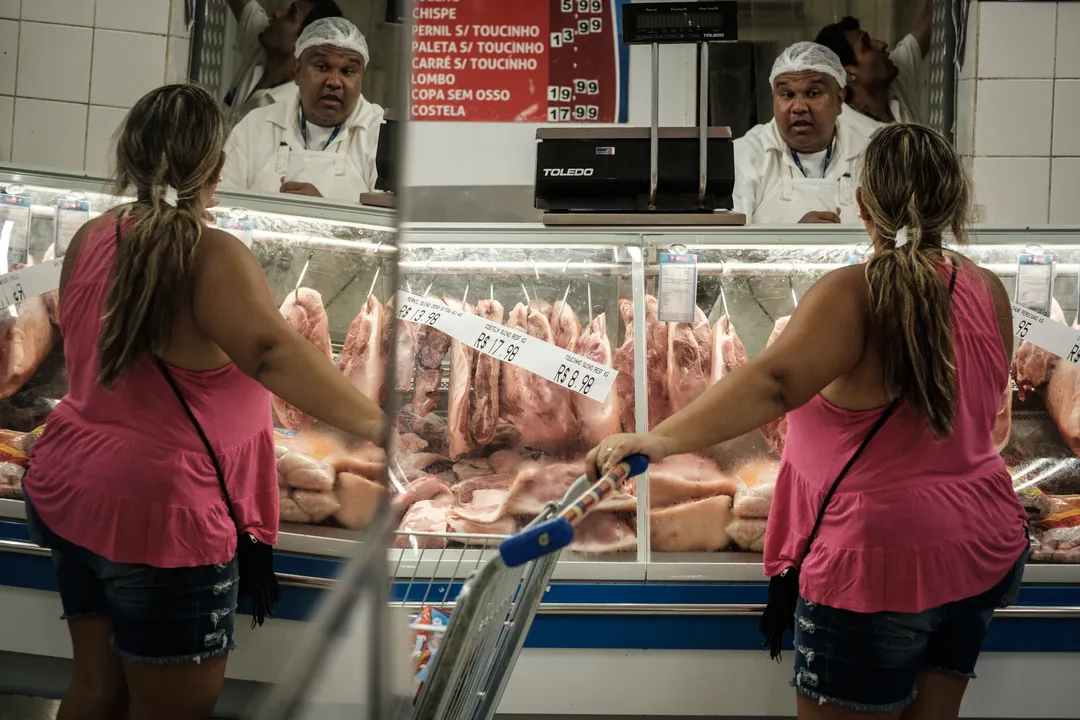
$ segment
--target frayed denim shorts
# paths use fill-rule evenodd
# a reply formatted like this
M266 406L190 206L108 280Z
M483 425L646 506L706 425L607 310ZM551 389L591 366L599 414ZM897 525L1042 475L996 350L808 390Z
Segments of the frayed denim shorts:
M796 611L795 640L795 676L792 684L799 693L818 701L856 712L885 714L898 712L915 700L917 675L925 669L972 678L987 630L995 610L1016 603L1028 554L1026 549L1009 573L992 589L978 596L940 606L918 613L859 613L833 608L799 599Z
M233 636L239 577L236 559L218 565L165 569L139 564L115 563L65 540L46 527L27 500L26 507L30 536L35 543L51 549L65 620L102 616L111 621L113 632L112 645L122 660L142 665L165 665L213 659L225 655L234 649Z

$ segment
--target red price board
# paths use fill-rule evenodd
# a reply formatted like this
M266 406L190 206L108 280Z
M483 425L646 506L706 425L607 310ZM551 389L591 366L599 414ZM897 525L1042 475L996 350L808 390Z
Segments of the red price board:
M592 123L626 122L629 57L628 48L620 42L621 7L627 0L413 0L410 106L410 118L419 121L551 122Z

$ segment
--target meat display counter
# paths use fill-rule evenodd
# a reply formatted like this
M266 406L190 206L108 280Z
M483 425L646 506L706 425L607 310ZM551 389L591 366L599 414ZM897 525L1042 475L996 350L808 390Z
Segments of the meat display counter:
M828 270L865 259L870 249L863 231L829 228L581 232L517 226L460 226L408 224L398 272L410 290L483 313L495 304L496 318L612 367L619 373L610 395L600 404L513 369L494 382L483 365L497 365L484 355L461 352L441 333L400 321L396 387L402 398L390 463L412 488L398 499L405 516L400 530L446 531L452 536L436 548L442 563L468 555L471 535L511 533L546 500L557 497L581 470L583 454L605 433L650 428L688 402L726 372L760 353L783 327L804 291ZM761 582L764 532L786 426L781 420L698 455L675 456L650 468L647 482L635 483L594 515L556 571L556 580ZM1080 502L1080 427L1071 410L1079 388L1071 363L1050 371L1051 357L1018 342L1020 360L1014 365L1026 389L1006 394L995 437L1031 515L1038 538L1027 582L1080 583L1080 527L1071 527ZM1034 244L1052 248L1056 262L1055 294L1065 317L1076 316L1080 244L1074 231L983 230L966 254L1013 285L1018 254ZM661 253L694 255L692 322L660 322L657 312ZM398 567L415 570L409 559L437 553L407 548L396 550Z
M387 343L377 310L393 295L396 233L394 211L283 197L221 193L214 213L219 226L237 235L253 249L286 318L369 393L380 394L378 383L385 371ZM275 398L274 405L282 484L282 551L349 553L357 530L370 519L382 490L378 482L384 458L373 446L351 454L346 472L324 473L315 485L293 482L294 473L344 449L327 438L306 432L309 419ZM68 386L62 345L55 319L55 292L22 300L5 313L0 336L0 518L22 519L21 479L30 446ZM81 223L133 198L115 197L100 179L0 168L0 217L7 254L0 260L12 263L11 270L62 256L68 242Z

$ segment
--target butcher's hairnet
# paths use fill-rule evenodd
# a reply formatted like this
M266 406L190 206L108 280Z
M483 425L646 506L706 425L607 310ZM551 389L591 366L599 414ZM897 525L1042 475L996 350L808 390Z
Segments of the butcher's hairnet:
M317 20L304 29L296 43L295 50L295 57L300 58L304 51L313 47L328 46L358 53L363 57L366 66L370 58L367 41L361 31L347 19L339 17L331 17Z
M814 72L825 74L835 79L841 89L846 87L846 72L839 58L834 51L822 45L812 42L804 41L795 43L784 50L775 61L769 78L770 86L774 85L776 78L780 75L789 73Z

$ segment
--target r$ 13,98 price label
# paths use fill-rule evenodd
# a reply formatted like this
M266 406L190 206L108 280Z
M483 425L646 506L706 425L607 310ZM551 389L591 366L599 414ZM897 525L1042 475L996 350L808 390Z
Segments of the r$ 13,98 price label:
M449 306L433 298L423 298L399 289L396 297L399 310L396 316L401 320L430 326L477 351L530 372L590 399L604 403L618 373L612 368L594 362L583 356L569 352L553 344L527 334L525 330L494 323L479 316Z

